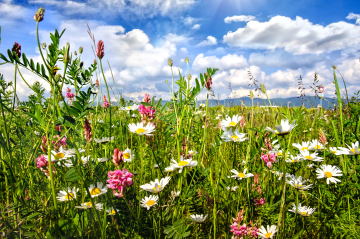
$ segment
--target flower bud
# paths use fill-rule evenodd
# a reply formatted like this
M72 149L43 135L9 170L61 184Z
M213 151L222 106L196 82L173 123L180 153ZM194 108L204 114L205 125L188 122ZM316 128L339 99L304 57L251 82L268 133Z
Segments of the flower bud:
M265 94L266 93L266 89L263 83L260 84L261 91Z
M173 62L171 58L168 58L168 64L171 68L173 66Z
M42 44L41 46L44 51L46 48L46 43L42 43Z
M97 55L99 59L102 59L103 58L105 54L104 53L104 44L102 40L100 40L97 45L96 54Z
M83 60L81 63L80 61L80 68L82 68L84 64Z
M206 90L211 90L212 86L212 78L207 74L209 73L205 73L206 78L205 83L205 87L208 89Z
M187 57L186 56L185 61L188 65L189 63L189 58Z
M57 72L60 68L57 66L56 65L53 69L53 75L56 75Z
M70 49L70 45L71 44L67 43L64 49L63 54L63 63L65 64L69 62L70 58L69 53Z
M250 99L253 99L254 97L254 95L252 91L250 91Z
M75 51L74 50L74 55L77 56L77 52Z
M21 45L16 42L15 42L12 49L12 53L15 58L15 54L14 56L15 53L18 57L19 59L21 56Z
M165 80L166 85L168 82L168 80Z
M79 53L82 54L83 52L83 47L79 47Z
M33 19L37 22L41 22L43 20L44 16L45 9L43 7L39 7L33 18L35 18Z
M56 74L55 79L58 83L59 80L60 82L61 76L60 72L59 74Z
M188 77L187 77L189 81L193 78L192 77L191 74L188 74Z

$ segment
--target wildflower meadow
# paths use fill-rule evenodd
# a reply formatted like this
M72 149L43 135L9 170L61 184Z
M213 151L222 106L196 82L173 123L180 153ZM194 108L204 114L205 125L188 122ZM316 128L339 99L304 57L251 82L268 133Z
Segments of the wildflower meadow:
M116 94L114 78L105 77L103 66L110 65L105 56L106 40L94 35L89 27L88 33L93 42L92 48L72 49L70 43L60 47L60 38L66 38L66 29L50 33L52 43L48 45L39 42L39 29L45 18L45 9L40 7L34 15L38 47L43 62L36 63L23 52L19 43L1 54L1 65L8 64L14 67L14 81L1 78L0 101L0 145L1 152L0 191L0 238L234 238L359 238L359 184L357 175L359 155L359 104L356 97L343 99L344 94L339 87L340 72L332 65L336 94L336 105L332 109L296 107L259 107L255 105L221 106L209 107L209 99L218 69L208 68L206 72L199 72L199 78L193 79L188 72L182 76L173 66L173 61L169 58L167 66L173 77L166 82L172 100L165 102L150 93L145 94L141 103L136 103ZM18 102L16 95L16 82L26 82L32 92L27 101ZM259 94L272 104L262 84L248 92L252 100ZM28 84L22 73L27 70L43 79L42 83ZM93 51L95 59L89 67L81 61L82 51ZM207 101L200 105L197 99L201 92L207 92ZM44 83L51 87L50 97L45 97Z

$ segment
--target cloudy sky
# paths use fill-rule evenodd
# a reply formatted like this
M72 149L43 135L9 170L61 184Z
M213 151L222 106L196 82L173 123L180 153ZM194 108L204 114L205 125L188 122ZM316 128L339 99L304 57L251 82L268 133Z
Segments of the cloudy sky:
M104 70L106 78L114 88L107 61L111 64L117 91L122 91L125 96L140 100L146 92L169 100L170 94L165 80L171 81L171 71L166 60L171 57L174 63L173 69L177 80L179 71L186 75L188 70L184 58L190 57L190 73L194 78L205 72L207 67L220 69L213 79L214 93L222 99L246 96L250 91L248 73L249 69L259 83L264 83L271 98L284 98L297 96L298 78L302 76L305 87L309 90L313 81L315 70L318 74L320 82L325 88L325 96L334 97L334 89L331 62L338 67L346 81L350 95L360 90L360 5L354 0L222 0L78 0L70 1L48 0L0 0L0 15L1 37L0 52L4 54L16 42L22 45L22 51L36 61L40 61L35 35L36 25L33 16L39 6L46 7L45 18L40 24L40 42L50 43L49 33L56 29L60 30L66 29L61 41L61 46L69 42L73 51L83 46L85 51L81 57L87 67L95 59L91 48L92 42L87 32L86 19L97 41L102 39L105 44ZM1 65L0 71L8 81L13 80L14 65ZM23 81L17 84L19 97L24 100L31 93ZM31 83L39 79L22 69L23 76ZM200 97L205 98L205 90ZM231 82L232 91L228 90Z

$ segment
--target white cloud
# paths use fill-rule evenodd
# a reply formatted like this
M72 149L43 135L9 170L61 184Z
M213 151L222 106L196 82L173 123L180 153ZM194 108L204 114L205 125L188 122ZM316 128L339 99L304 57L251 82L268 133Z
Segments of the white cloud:
M208 36L207 38L208 39L201 42L198 44L196 45L199 47L214 45L217 45L217 40L216 38L212 36Z
M282 16L275 16L267 22L250 21L244 28L240 28L234 32L229 32L223 36L223 42L233 47L239 47L255 49L266 49L273 50L279 48L283 48L285 51L290 52L296 55L307 54L317 54L325 52L331 52L336 50L340 50L358 43L360 38L360 26L343 22L337 22L324 26L318 24L314 24L305 19L298 17L294 20L290 18Z
M200 24L196 24L191 28L195 30L196 30L200 29L201 25Z
M189 17L184 18L183 22L184 22L185 25L193 25L197 19L195 18L193 18L189 16Z
M232 21L235 22L247 22L255 20L256 18L255 16L247 15L240 15L236 16L237 15L230 17L226 17L224 20L225 23L231 23Z
M179 35L171 33L170 33L164 36L164 38L165 40L175 44L188 44L188 42L193 38L189 37L188 37L184 35Z
M198 55L197 55L191 68L197 72L201 72L206 71L206 69L210 67L213 68L217 68L221 71L230 70L228 69L237 68L243 68L249 66L245 57L241 55L240 56L235 54L229 54L220 58L219 58L215 56L209 56L205 57L204 54L200 54Z
M360 14L349 13L349 14L346 18L346 19L351 20L356 20L356 21L355 23L359 25L360 25Z
M9 24L9 23L19 19L25 19L30 11L26 8L20 5L15 5L12 0L5 0L4 2L0 3L0 17L2 25L4 25Z

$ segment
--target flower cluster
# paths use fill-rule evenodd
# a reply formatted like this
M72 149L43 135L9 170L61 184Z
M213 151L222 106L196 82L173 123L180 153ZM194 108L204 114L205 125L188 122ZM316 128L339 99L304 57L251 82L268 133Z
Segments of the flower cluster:
M152 106L146 107L144 105L140 105L138 109L139 112L142 118L142 122L144 123L149 122L155 118L155 109L152 109Z
M72 93L70 88L66 88L68 89L65 91L67 91L66 98L68 98L69 102L72 103L72 100L73 102L75 96L74 93Z
M243 215L244 209L243 209L239 211L239 212L236 219L234 217L233 219L234 223L230 226L231 228L230 232L231 231L234 235L232 238L232 239L236 239L243 238L243 236L247 236L250 238L257 238L259 229L253 225L253 224L250 220L250 225L252 226L247 226L245 222L243 225L240 225L240 224L243 219Z
M37 169L38 168L50 179L49 167L48 158L44 155L40 155L40 156L36 158L37 165ZM53 164L52 166L52 171L54 174L56 170ZM54 163L52 160L52 164Z
M149 94L145 94L143 100L142 101L146 103L150 103L151 99L150 100L150 95Z
M262 153L261 156L261 158L266 164L269 169L271 168L273 163L275 163L276 159L276 154L274 153L268 153L266 154Z
M103 103L102 107L105 108L109 107L110 104L109 103L106 96L104 94L103 99Z
M59 135L53 136L54 141L51 142L51 144L53 147L53 148L57 150L58 149L62 146L66 146L67 145L66 140L67 139L66 137L62 137L62 139ZM42 145L41 143L40 147L44 153L47 153L47 146L48 148L47 142L47 138L45 135L42 139Z
M116 166L120 166L124 161L123 151L119 151L118 147L117 149L116 147L114 150L113 158L113 162Z
M84 138L90 143L92 141L91 134L91 125L87 119L85 119L84 126Z
M254 198L254 203L255 201L254 205L257 206L261 206L265 204L266 202L265 203L265 198L259 198L261 199L256 198L255 200Z
M12 51L13 56L14 58L16 54L17 55L19 59L21 56L21 45L16 42L15 42L13 46Z
M96 51L96 55L100 58L98 59L102 59L104 56L105 55L104 50L104 44L102 40L100 40L97 45Z
M45 10L43 7L39 7L33 18L35 18L33 19L37 22L41 22L44 18L44 14Z
M126 190L127 186L131 186L134 183L132 178L133 174L128 171L127 169L125 169L121 170L109 171L108 174L107 187L111 189L113 189L113 194L118 197L122 197L125 190Z

